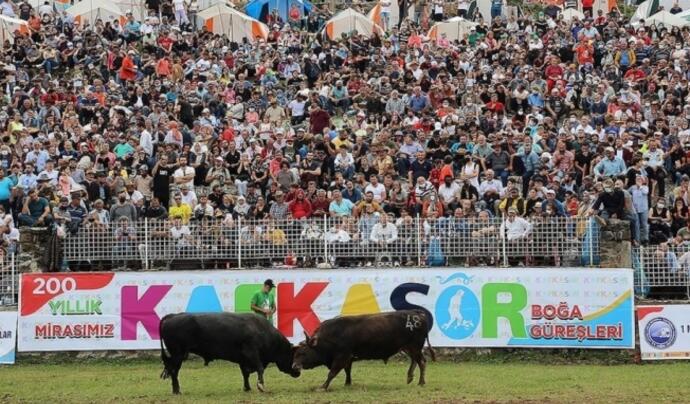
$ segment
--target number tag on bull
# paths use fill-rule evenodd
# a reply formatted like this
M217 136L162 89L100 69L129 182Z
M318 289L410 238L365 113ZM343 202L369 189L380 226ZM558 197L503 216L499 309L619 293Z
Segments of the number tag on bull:
M414 329L419 328L421 327L421 323L420 318L418 315L408 315L407 317L406 326L410 331L414 331Z

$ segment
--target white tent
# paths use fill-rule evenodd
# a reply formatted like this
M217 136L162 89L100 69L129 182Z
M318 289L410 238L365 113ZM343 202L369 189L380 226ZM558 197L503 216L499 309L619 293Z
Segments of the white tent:
M687 10L682 12L678 14L675 15L680 18L690 22L690 9Z
M124 23L124 12L120 10L119 6L114 2L103 0L84 0L67 9L67 13L75 17L75 22L82 24L88 23L93 25L96 20L100 18L105 22L117 19Z
M679 27L684 26L690 24L687 20L672 14L667 11L661 11L648 17L644 20L646 26L655 25L662 25L665 27L672 27L674 26Z
M562 16L563 20L569 22L575 19L576 18L581 21L584 20L585 16L582 12L574 8L569 8L563 11L562 11L560 15Z
M641 3L640 3L630 20L633 25L637 25L641 19L646 19L657 12L660 7L664 7L664 10L669 11L674 5L677 2L680 7L684 10L690 9L690 0L647 0Z
M478 24L460 17L455 17L446 21L438 23L432 26L428 33L428 39L435 40L443 34L446 34L446 38L450 41L461 40L469 33L471 28L476 26Z
M383 34L382 29L371 20L365 16L349 8L337 14L326 22L324 29L327 36L332 40L340 38L342 34L349 34L355 31L359 34L370 36L375 32Z
M0 14L0 39L3 43L6 40L14 41L14 32L19 29L20 31L24 26L28 31L28 24L26 21L19 19Z
M206 27L209 31L220 34L225 34L232 42L238 42L247 37L251 42L258 38L267 39L269 30L266 25L232 8L225 4L218 3L198 13L198 17L203 19Z

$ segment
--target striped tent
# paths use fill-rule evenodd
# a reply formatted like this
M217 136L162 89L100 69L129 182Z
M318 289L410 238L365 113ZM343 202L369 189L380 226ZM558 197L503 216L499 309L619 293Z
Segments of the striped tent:
M266 40L269 32L268 27L264 24L244 14L225 4L218 3L198 13L198 17L203 19L205 27L211 32L226 35L232 42L240 42L245 38L251 41L258 39Z
M122 25L125 21L125 15L118 5L113 2L104 0L84 0L67 9L67 13L75 17L75 23L80 24L88 24L93 25L96 20L100 19L106 22L108 21L119 20Z
M383 35L383 30L370 19L352 9L349 8L339 13L326 22L324 29L325 34L329 39L334 40L338 39L344 34L348 35L355 32L366 36L370 36L375 32Z
M461 40L469 33L471 28L476 26L477 23L459 17L455 17L446 21L435 24L428 33L429 40L435 40L443 34L446 34L446 38L450 41Z
M0 14L0 39L3 43L6 39L13 43L14 41L15 31L19 30L20 32L24 33L28 33L28 24L26 21L19 19Z

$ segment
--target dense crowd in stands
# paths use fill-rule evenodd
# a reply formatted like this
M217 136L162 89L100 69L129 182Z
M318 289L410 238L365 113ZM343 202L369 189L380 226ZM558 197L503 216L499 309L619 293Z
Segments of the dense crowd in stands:
M415 13L370 38L354 33L331 42L318 31L332 12L320 5L304 19L285 21L271 12L268 39L232 43L195 22L196 2L146 0L149 16L138 22L130 13L125 23L99 20L93 25L75 23L74 18L49 6L4 0L1 11L29 21L29 31L4 42L0 59L0 76L4 90L0 110L0 213L4 247L15 245L19 228L61 225L67 232L78 233L82 227L107 227L117 238L132 237L134 222L144 219L168 221L176 239L192 237L182 226L205 218L232 221L254 219L282 227L307 218L340 217L359 223L351 233L345 225L333 227L328 237L349 239L366 227L366 238L376 243L394 239L407 218L445 218L473 222L501 217L509 237L527 237L535 220L552 217L591 217L630 220L634 243L690 242L690 89L690 31L686 28L632 25L617 10L564 22L553 6L533 15L494 18L491 23L473 16L478 24L461 41L426 37L430 22L454 16L423 0ZM458 14L466 15L466 1L458 1ZM381 0L385 11L391 1Z

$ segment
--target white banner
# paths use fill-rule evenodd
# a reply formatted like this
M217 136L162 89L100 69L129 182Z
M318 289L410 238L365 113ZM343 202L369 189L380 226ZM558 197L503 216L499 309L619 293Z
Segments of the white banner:
M14 364L15 360L17 327L17 312L0 312L0 364Z
M639 328L641 357L645 360L684 359L690 359L690 305L660 305L656 306L637 306Z
M338 316L423 307L431 315L433 326L429 334L432 345L446 347L540 347L629 348L634 346L632 271L624 269L583 269L531 268L509 269L469 268L417 268L413 269L329 270L265 270L119 273L22 274L21 284L19 340L19 351L159 349L159 321L164 314L182 312L249 312L250 300L268 277L275 281L277 311L272 322L293 343L303 339L303 330L312 333L322 321Z

